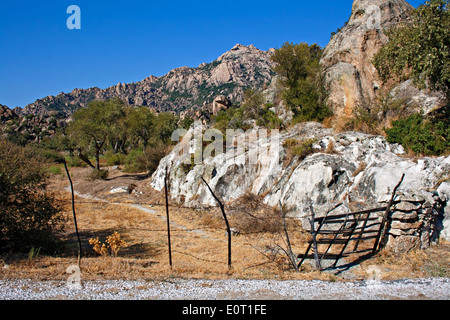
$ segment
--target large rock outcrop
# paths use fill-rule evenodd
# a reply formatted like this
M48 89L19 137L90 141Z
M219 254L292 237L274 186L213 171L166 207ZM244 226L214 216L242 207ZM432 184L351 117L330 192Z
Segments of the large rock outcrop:
M355 107L371 107L377 100L377 95L383 84L376 69L372 63L374 56L388 40L384 31L400 23L407 22L410 18L410 13L414 8L403 0L354 0L351 15L346 25L336 34L332 37L324 52L321 62L324 71L326 88L329 92L328 102L337 118L347 118L352 116ZM402 99L411 106L417 107L426 113L442 106L445 102L445 96L438 94L416 89L410 81L398 85L392 94L394 98Z
M166 167L170 171L171 196L172 200L189 207L216 206L216 202L200 179L205 178L213 189L226 203L239 198L247 192L262 196L265 203L272 206L278 206L280 202L288 208L291 215L300 219L309 215L308 198L313 202L316 214L323 215L340 201L346 205L340 208L349 210L367 209L377 207L388 200L393 189L404 172L405 179L399 191L406 197L412 197L420 203L423 213L439 215L441 224L448 228L448 217L444 218L444 211L449 209L445 205L450 197L448 188L440 187L450 171L450 157L411 159L404 157L404 149L400 146L387 143L383 137L354 132L336 133L331 129L325 129L320 124L311 122L300 124L280 134L277 141L278 154L269 151L268 146L272 147L274 141L270 136L257 139L244 148L235 150L235 159L240 156L246 158L257 155L253 164L232 162L228 153L205 158L202 163L194 166L184 165L179 155L184 145L194 154L193 130L188 131L184 141L162 160L157 171L152 175L151 187L162 191ZM292 138L302 141L314 139L314 153L301 160L294 158L289 161L289 151L283 146L285 141ZM241 135L235 138L235 142L244 141L245 137ZM447 235L449 230L442 232Z

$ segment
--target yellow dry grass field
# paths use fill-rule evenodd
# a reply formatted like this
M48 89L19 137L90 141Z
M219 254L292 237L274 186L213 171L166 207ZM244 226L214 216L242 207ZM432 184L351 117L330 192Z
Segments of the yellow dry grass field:
M281 248L287 248L283 232L273 210L259 204L256 198L245 199L233 207L225 207L229 214L231 227L239 229L242 233L232 237L232 270L227 267L227 233L219 208L187 209L170 204L170 223L173 269L169 265L166 214L163 195L150 188L148 177L144 174L128 174L109 168L109 178L105 181L88 181L89 168L70 168L76 194L75 208L83 249L81 264L82 280L127 279L157 280L172 278L226 279L230 278L249 279L319 279L324 280L367 279L370 265L377 265L383 272L382 279L410 278L449 275L450 245L444 242L425 251L413 251L400 257L386 250L352 268L350 277L330 272L317 272L311 263L305 263L299 273L291 268L287 257ZM62 170L62 174L52 175L49 189L64 206L64 212L67 217L67 225L64 239L66 250L54 255L8 255L0 257L0 279L20 278L58 280L67 279L66 268L77 263L77 242L72 215L68 180ZM109 254L102 256L95 252L88 240L97 238L101 244L116 231L127 244L121 247L116 257ZM288 219L288 230L294 253L304 253L309 235L302 230L298 221ZM247 209L253 213L251 218L243 212ZM265 219L252 221L259 216Z

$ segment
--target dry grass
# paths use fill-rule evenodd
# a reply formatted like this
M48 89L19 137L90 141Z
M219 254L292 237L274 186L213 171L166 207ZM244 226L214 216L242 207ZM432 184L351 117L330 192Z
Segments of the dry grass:
M393 280L403 278L441 277L450 278L450 243L442 240L440 243L424 250L412 250L408 253L398 254L389 249L384 249L373 258L362 263L359 267L354 270L354 273L361 278L367 277L367 271L370 266L377 266L381 271L381 280Z
M83 194L95 189L95 196L103 201L76 197L77 216L84 253L81 262L82 280L117 279L165 279L173 277L218 279L231 278L258 279L305 279L342 280L339 276L324 272L320 273L308 264L302 266L301 272L297 273L290 268L287 257L279 248L286 248L284 236L280 229L279 216L275 210L262 204L260 198L247 194L232 206L227 206L231 227L239 229L241 234L232 238L232 260L233 268L230 272L227 267L227 237L223 220L218 209L198 211L174 206L170 206L173 270L169 268L165 210L160 201L161 197L148 187L148 181L137 176L130 176L117 171L111 172L109 180L89 182L83 177L90 169L72 169L76 191ZM0 279L17 278L67 280L66 268L77 263L77 244L71 216L70 195L65 189L68 185L62 174L52 177L51 189L65 206L65 213L69 220L64 238L66 251L50 256L38 255L30 259L27 253L0 256ZM364 276L364 267L373 264L389 270L389 277L443 275L448 276L450 244L443 244L425 251L420 251L398 258L384 251L374 258L363 263L360 269L356 268L356 275ZM89 239L98 237L103 244L116 230L127 244L120 251L117 257L97 255L89 243ZM288 228L294 253L303 253L307 245L308 236L296 220L288 219ZM134 183L139 195L110 195L108 190L127 183ZM154 213L145 212L141 208L152 209ZM132 206L137 202L143 207Z

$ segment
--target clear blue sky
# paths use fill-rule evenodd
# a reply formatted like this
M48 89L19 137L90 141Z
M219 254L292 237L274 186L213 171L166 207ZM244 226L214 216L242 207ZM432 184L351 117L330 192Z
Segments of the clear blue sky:
M172 1L132 0L115 0L101 1L75 0L7 1L0 2L0 103L11 107L24 106L48 95L56 95L61 92L69 92L75 88L87 88L95 86L105 88L120 83L137 82L151 75L160 76L177 67L184 66L195 67L204 62L211 62L238 43L246 45L252 44L263 50L279 47L286 41L297 43L301 42L316 43L326 47L331 34L347 20L351 12L352 0L292 1L282 0ZM78 5L81 9L81 30L69 30L65 24L69 16L66 12L69 5ZM409 0L415 8L425 0Z

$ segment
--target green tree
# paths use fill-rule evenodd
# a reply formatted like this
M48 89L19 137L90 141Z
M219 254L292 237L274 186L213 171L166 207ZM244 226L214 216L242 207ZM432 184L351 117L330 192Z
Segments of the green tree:
M23 148L6 141L0 140L0 251L29 251L32 247L39 248L43 251L52 252L58 248L58 241L57 236L63 231L65 219L59 206L50 194L46 193L47 178L45 166L39 156L29 148Z
M418 87L423 88L429 87L432 90L438 90L443 91L449 98L450 94L450 23L449 0L431 0L420 6L412 12L412 18L410 22L394 27L386 32L389 38L389 42L383 46L374 58L373 62L379 73L383 81L389 80L394 75L403 79L410 77Z
M178 128L177 119L174 114L169 112L165 112L157 115L156 122L156 127L154 139L153 144L157 144L160 140L166 144L171 144L171 139L172 133Z
M249 119L256 120L256 124L259 126L271 129L280 128L282 124L282 120L270 109L274 106L270 103L266 104L266 101L262 93L258 91L251 89L247 89L244 94L244 102L241 107L242 111L242 116L244 121Z
M106 147L108 142L118 138L121 132L118 127L119 122L126 116L126 106L124 102L118 99L103 101L92 101L87 108L80 109L73 114L73 120L70 124L67 131L72 141L76 143L79 153L80 159L87 163L89 166L98 171L100 170L100 157L101 153ZM95 167L90 161L88 156L91 151L94 154L96 162Z
M256 91L252 89L249 89L244 92L244 102L242 105L244 119L257 119L263 114L264 110L264 104L265 100L261 92Z
M285 103L294 113L295 121L320 121L332 114L325 103L325 92L323 84L323 80L319 62L323 52L322 48L316 44L310 46L306 43L295 44L286 42L281 48L277 49L272 58L276 65L273 70L280 76L280 83L283 88L282 93L282 97Z
M150 139L155 136L156 132L156 115L146 107L140 107L131 110L127 117L126 124L132 138L136 139L142 143L145 150L148 145Z

